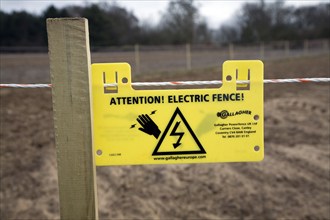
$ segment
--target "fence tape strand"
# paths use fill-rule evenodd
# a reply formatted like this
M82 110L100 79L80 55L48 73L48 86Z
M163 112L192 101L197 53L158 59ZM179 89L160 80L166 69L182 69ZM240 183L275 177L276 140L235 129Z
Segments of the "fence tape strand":
M195 85L221 85L223 82L220 80L212 80L210 81L185 81L163 82L132 82L131 85L134 86L174 86ZM288 83L306 83L313 82L315 83L330 82L330 78L295 78L291 79L266 79L262 82L265 84ZM0 88L47 88L52 87L52 84L0 84ZM104 87L112 87L117 86L117 83L113 83L109 84L104 84ZM245 84L249 83L249 81L236 81L237 84Z
M50 84L0 84L0 88L48 88L53 86Z

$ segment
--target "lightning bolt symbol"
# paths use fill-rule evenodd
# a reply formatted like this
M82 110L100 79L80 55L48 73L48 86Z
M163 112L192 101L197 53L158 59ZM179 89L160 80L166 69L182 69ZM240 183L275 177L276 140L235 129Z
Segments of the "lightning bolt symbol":
M173 147L176 149L177 147L181 145L181 143L180 142L184 134L184 132L176 132L177 129L180 124L180 121L176 122L176 123L170 135L171 136L179 136L179 137L176 143L173 143Z

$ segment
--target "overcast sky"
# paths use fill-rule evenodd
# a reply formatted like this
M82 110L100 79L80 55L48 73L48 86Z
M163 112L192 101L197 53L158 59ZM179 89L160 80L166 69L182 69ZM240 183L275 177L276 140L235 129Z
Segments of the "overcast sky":
M199 12L207 20L209 25L213 28L218 28L223 23L229 20L240 7L244 2L255 2L260 0L251 0L247 1L239 0L194 0L199 8ZM0 9L6 12L25 10L29 12L39 14L48 6L52 4L60 8L69 5L83 5L87 3L92 3L105 2L105 0L52 0L54 1L46 0L0 0ZM124 7L135 14L140 21L147 21L152 24L156 24L159 19L161 14L165 11L169 0L159 0L155 1L149 0L116 0L117 4ZM328 3L330 0L287 0L285 4L295 6L310 5L314 5L321 2ZM106 1L110 3L114 1ZM267 2L271 0L266 0Z

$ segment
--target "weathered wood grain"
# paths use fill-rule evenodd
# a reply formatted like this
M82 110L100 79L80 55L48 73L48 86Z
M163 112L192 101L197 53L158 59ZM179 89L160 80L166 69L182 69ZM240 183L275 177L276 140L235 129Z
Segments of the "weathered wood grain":
M95 168L93 155L91 119L89 77L91 72L90 67L90 53L89 42L88 21L83 18L62 18L60 19L47 19L47 26L49 50L51 81L53 85L52 93L57 154L60 204L61 219L75 220L78 219L98 219L96 188Z

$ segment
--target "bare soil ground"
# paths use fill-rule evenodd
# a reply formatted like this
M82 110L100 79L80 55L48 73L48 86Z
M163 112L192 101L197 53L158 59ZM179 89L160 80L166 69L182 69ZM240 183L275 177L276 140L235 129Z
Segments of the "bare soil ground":
M265 160L259 163L229 163L182 165L165 165L98 167L97 172L99 203L99 211L101 219L252 219L330 219L330 110L329 106L330 94L330 83L308 84L265 84ZM51 93L49 89L0 89L0 120L1 124L0 139L0 219L59 219L59 209L56 167L56 155L53 126ZM320 56L265 62L265 78L316 77L330 77L330 69L329 56ZM134 81L200 80L220 79L220 68L177 74L157 74L132 77ZM1 63L1 68L5 68L5 63Z

